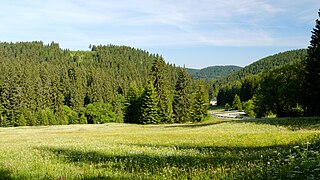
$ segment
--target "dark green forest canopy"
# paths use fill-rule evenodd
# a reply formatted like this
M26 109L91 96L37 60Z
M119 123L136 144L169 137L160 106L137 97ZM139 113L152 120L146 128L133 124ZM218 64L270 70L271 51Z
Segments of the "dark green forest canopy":
M192 74L195 79L210 80L218 79L228 75L233 72L240 70L242 67L232 65L229 65L225 66L212 66L201 69L193 69L187 68L187 72L191 74Z
M139 123L136 118L140 121L143 117L142 108L149 105L141 101L148 88L148 82L152 82L155 89L155 97L160 100L156 102L161 118L150 123L165 123L172 122L171 115L173 98L180 67L166 63L159 54L151 54L147 51L126 46L106 45L92 45L90 51L71 51L67 49L61 49L57 43L44 44L43 42L24 42L10 43L2 42L0 48L0 126L48 125L86 123L126 122ZM188 76L189 80L190 95L196 90L196 83L193 78ZM133 114L141 114L136 117L128 117L128 110L138 108ZM132 86L136 87L136 97L132 99L133 94L128 91Z
M256 61L249 65L239 70L217 80L216 84L223 84L244 79L249 75L253 75L258 74L265 71L269 71L286 65L294 62L301 61L305 59L307 54L307 50L305 49L299 49L297 50L292 50L284 52L279 53L271 56L266 57Z
M264 58L253 63L237 71L217 80L213 82L213 88L214 96L218 96L218 104L223 105L227 103L232 104L233 99L236 94L240 96L241 101L245 102L251 99L256 94L260 86L261 79L271 72L279 69L288 67L292 65L299 66L299 62L301 62L306 59L307 53L307 49L301 49L297 50L293 50L280 53ZM300 70L302 68L300 64Z
M1 126L35 125L42 124L68 124L69 118L59 118L58 116L65 116L65 108L62 106L67 106L77 113L78 116L84 115L91 118L83 108L90 104L100 102L114 105L109 111L121 113L122 107L115 107L124 103L117 103L126 97L131 83L135 83L139 88L143 87L150 77L151 66L155 60L162 57L156 54L151 54L143 50L125 46L106 45L92 46L92 51L71 51L67 49L61 49L57 43L44 44L43 42L23 42L11 43L1 42L0 47L0 100ZM170 89L174 89L176 78L176 66L165 63L165 67L168 74L168 85ZM42 123L42 119L47 119L53 118L56 120L46 120ZM115 116L121 119L121 115Z
M41 42L34 42L0 43L0 126L43 125L87 123L126 122L137 123L141 116L143 104L142 98L148 88L147 82L152 81L158 101L156 111L163 119L149 122L163 123L192 121L192 119L182 120L178 118L181 114L177 114L179 107L185 106L191 108L186 111L188 117L192 117L194 99L194 95L201 80L202 82L206 99L218 96L218 103L230 103L237 93L243 102L251 99L259 86L261 73L303 60L306 55L306 49L295 50L277 54L260 60L244 68L233 66L208 67L196 73L201 76L200 80L196 80L186 73L185 77L187 84L183 91L185 98L177 97L177 83L179 83L179 72L186 72L177 66L164 62L164 58L157 54L151 54L147 51L126 46L106 45L90 46L91 50L85 51L71 51L67 49L61 49L57 43L45 44ZM225 76L215 81L209 78L202 81L202 77L207 78L213 76ZM134 118L127 115L132 114L141 114ZM175 105L182 100L183 105ZM169 115L164 119L164 114ZM134 111L128 113L130 109Z

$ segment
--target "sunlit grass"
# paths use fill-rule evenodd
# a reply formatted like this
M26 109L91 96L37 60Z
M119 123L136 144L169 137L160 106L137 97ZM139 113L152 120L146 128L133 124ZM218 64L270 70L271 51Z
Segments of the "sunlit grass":
M308 119L306 126L295 118L292 125L286 119L239 121L212 119L202 123L194 124L150 125L146 126L125 124L81 125L34 127L0 128L0 179L54 179L60 178L68 179L124 179L128 178L133 179L141 178L154 179L172 178L184 179L188 178L197 179L233 179L237 178L270 179L279 178L285 179L307 177L313 179L318 179L320 174L319 133L319 119ZM300 122L300 128L297 128L297 122Z

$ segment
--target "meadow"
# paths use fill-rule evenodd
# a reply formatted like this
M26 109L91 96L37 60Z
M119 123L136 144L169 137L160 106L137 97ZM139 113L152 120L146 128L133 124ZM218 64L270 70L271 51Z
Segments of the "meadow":
M222 120L213 118L205 122L192 124L150 125L117 124L83 125L49 126L0 128L0 179L134 179L320 179L320 118L297 118L246 120Z

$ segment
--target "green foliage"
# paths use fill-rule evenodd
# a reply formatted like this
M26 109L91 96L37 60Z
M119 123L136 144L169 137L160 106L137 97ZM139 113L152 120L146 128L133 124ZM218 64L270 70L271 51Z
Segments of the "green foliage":
M112 111L112 107L111 104L104 103L100 102L94 102L96 103L89 104L85 106L86 107L82 109L82 113L87 117L87 122L90 124L99 124L103 123L116 122L116 114ZM83 120L82 121L83 123Z
M37 114L37 125L42 125L46 126L49 125L49 121L47 111L48 113L48 109L41 109L43 110L39 110Z
M48 109L47 114L48 119L49 121L49 125L57 125L58 124L56 116L52 110Z
M204 68L199 70L197 69L192 69L186 68L187 72L191 74L195 79L199 79L204 80L209 79L213 80L214 79L218 79L226 76L241 69L242 69L242 67L229 65L230 66L213 66Z
M230 111L231 110L231 106L227 103L225 105L225 111Z
M115 97L116 99L112 101L113 112L116 114L116 122L121 123L119 122L124 122L124 118L125 104L125 99L123 95L121 94L119 94Z
M0 42L0 49L0 126L41 125L62 125L80 123L87 123L124 122L139 123L142 116L141 90L148 80L152 81L157 97L157 113L159 118L151 123L189 122L192 109L191 92L196 90L196 82L185 73L186 80L178 79L178 68L165 62L161 56L138 49L125 46L105 45L91 45L91 51L71 51L67 49L61 49L57 43L44 44L43 42L22 42L12 43ZM214 92L211 87L212 81L204 81L205 93L212 97ZM176 82L180 82L179 93L175 93ZM137 90L130 90L130 85L134 81ZM175 104L176 111L173 120L173 104ZM175 97L177 103L172 103ZM106 112L101 111L106 108Z
M233 103L232 104L232 108L238 110L242 110L242 104L239 96L236 94L234 97Z
M247 101L253 97L257 92L259 88L260 82L263 75L271 71L281 67L300 62L304 60L307 54L307 49L301 49L299 50L294 50L281 53L261 59L225 77L217 80L218 81L213 82L213 88L216 93L218 105L223 105L227 103L232 104L233 98L237 93L242 101Z
M176 83L174 96L173 105L173 110L174 122L179 123L184 123L190 121L191 110L192 110L190 106L191 105L190 98L190 90L189 88L190 78L189 78L185 68L179 70L178 74L178 78Z
M255 117L255 115L254 108L255 110L254 101L255 97L254 99L251 99L243 103L243 108L246 114L250 117Z
M285 66L285 65L296 62L300 62L304 60L307 54L307 50L305 49L300 49L296 50L292 50L284 52L283 52L270 56L264 58L256 61L253 63L223 78L220 79L215 83L220 84L224 84L228 82L240 81L244 78L245 78L249 75L253 75L268 71Z
M87 124L88 122L86 117L85 114L82 114L79 119L79 124Z
M203 85L200 83L196 92L195 93L194 101L193 103L193 107L192 114L193 112L192 119L194 121L199 122L207 118L208 116L208 99L205 93L205 91Z
M303 73L304 79L304 85L303 83L304 91L304 96L303 103L305 107L307 115L310 116L319 116L320 114L320 59L320 20L318 19L317 18L315 28L313 29L310 44L308 48L308 54L306 59L304 62L304 75ZM320 16L320 9L319 11L319 18Z
M130 84L130 86L127 98L126 99L127 104L126 111L124 119L124 122L129 123L139 123L139 113L141 103L140 100L141 100L139 90L135 82L134 82Z
M218 105L223 105L227 103L230 104L232 104L233 100L235 96L235 95L240 94L242 83L239 81L235 81L237 82L231 83L226 84L220 88L217 97L217 101Z
M26 126L27 125L27 121L24 116L23 114L20 114L17 121L17 126Z
M67 106L63 106L65 117L65 118L69 125L70 124L78 124L79 122L79 120L78 113L77 113L71 109L71 108Z
M27 125L42 125L79 123L79 120L66 118L66 116L71 117L75 116L65 115L63 107L68 106L70 110L80 115L81 111L86 105L101 102L112 105L112 110L116 115L116 122L123 122L124 114L131 114L126 112L124 99L128 99L130 83L135 82L138 89L142 89L144 84L154 76L158 79L157 83L158 89L156 90L159 95L159 112L163 123L171 122L173 91L177 76L177 69L174 65L166 64L160 55L151 54L143 50L138 49L125 46L103 45L96 46L92 45L92 51L72 51L61 49L58 44L53 42L47 45L42 42L29 42L5 43L0 43L0 91L1 117L0 115L1 126L19 126L19 117L23 117L27 120ZM47 120L48 113L42 111L47 108L54 114L52 118ZM158 67L153 69L154 74L150 73L154 62ZM137 116L132 116L135 122L137 122ZM42 116L46 120L39 120ZM136 115L138 111L133 111Z
M165 62L162 58L163 57L158 57L154 62L152 67L151 69L151 73L153 82L153 86L154 86L158 101L157 104L158 113L160 120L161 123L170 123L172 120L172 101L169 95L170 88L169 87L169 80Z
M279 117L301 116L301 112L297 110L297 106L301 103L302 99L301 93L303 93L301 76L301 63L294 63L278 69L271 71L263 76L256 98L256 113L259 118L265 116L270 112L277 115Z
M157 103L158 105L158 100L156 92L154 87L151 81L150 81L146 84L144 92L142 95L141 100L140 114L139 123L144 124L157 124L161 122L158 113L158 108Z
M21 115L23 115L23 117L24 117L26 121L26 125L30 126L34 126L37 125L37 120L34 114L26 108L22 108L21 111Z

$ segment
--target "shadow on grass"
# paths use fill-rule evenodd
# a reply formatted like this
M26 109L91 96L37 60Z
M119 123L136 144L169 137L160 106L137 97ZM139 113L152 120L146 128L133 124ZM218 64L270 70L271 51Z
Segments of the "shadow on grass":
M0 167L0 180L16 180L19 178L14 178L12 177L13 173L11 171L4 169Z
M232 122L243 123L247 123L266 124L278 126L282 126L287 128L291 130L298 130L305 129L312 130L312 129L316 130L320 130L320 117L301 117L297 118L264 118L260 119L242 120L234 121Z
M181 124L164 126L164 128L176 128L174 127L195 128L208 126L215 125L225 123L246 123L265 124L277 126L281 126L294 131L296 130L300 130L304 129L309 130L320 130L320 117L300 117L296 118L292 117L287 117L289 118L264 118L260 119L240 120L234 120L224 119L212 121L198 123L188 124Z
M226 123L231 122L231 120L227 120L221 119L222 120L210 121L211 120L197 123L187 124L179 124L167 125L163 127L165 128L174 128L178 127L187 128L196 128L208 126L222 124L222 123Z
M166 154L145 153L138 153L124 152L120 153L114 152L109 153L98 151L83 151L72 149L49 147L36 148L39 150L52 153L56 159L68 163L81 167L85 164L98 168L102 168L108 171L120 174L123 172L132 174L134 178L148 174L161 177L164 174L173 174L178 177L183 176L190 178L197 176L197 173L204 172L206 178L228 177L233 179L240 175L245 179L267 179L271 177L275 178L286 179L290 177L294 179L299 178L305 178L311 173L320 178L320 172L315 172L320 163L320 154L316 155L312 162L305 167L300 167L302 163L306 163L310 160L305 155L301 155L301 150L294 147L296 145L260 147L215 147L169 146L153 146L142 144L136 144L131 146L151 147L156 148L161 152L161 148L172 148L175 152ZM292 172L299 166L299 173L292 175ZM319 145L319 139L315 139L314 144ZM98 177L86 177L86 179L93 179ZM110 177L99 176L101 179ZM293 153L297 157L291 158Z

